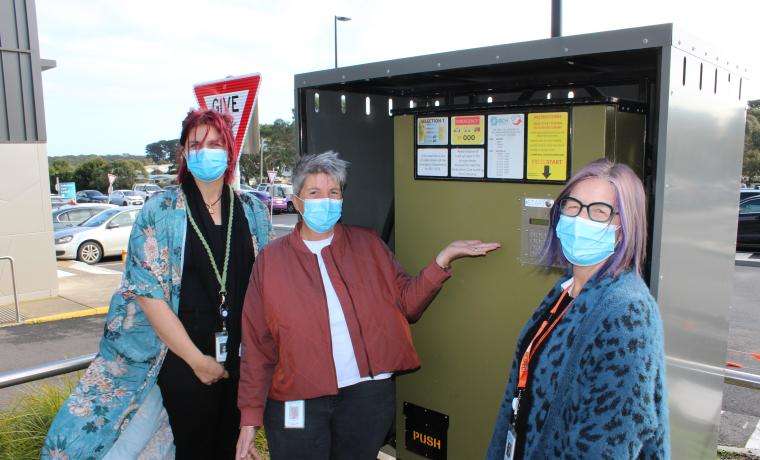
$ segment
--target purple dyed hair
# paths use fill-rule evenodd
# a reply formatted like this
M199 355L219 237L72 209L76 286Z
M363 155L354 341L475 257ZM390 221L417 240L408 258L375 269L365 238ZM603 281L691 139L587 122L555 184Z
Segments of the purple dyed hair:
M615 251L598 272L600 278L609 275L616 276L629 269L635 269L637 273L641 274L646 255L647 228L646 215L646 202L643 184L636 174L626 165L613 163L606 159L599 159L587 165L571 178L557 198L550 212L550 225L543 251L542 263L547 267L554 266L570 267L571 265L564 256L560 243L555 231L560 215L559 203L565 198L571 195L576 186L585 180L592 178L607 180L615 190L616 201L613 205L620 218L620 227L618 231Z

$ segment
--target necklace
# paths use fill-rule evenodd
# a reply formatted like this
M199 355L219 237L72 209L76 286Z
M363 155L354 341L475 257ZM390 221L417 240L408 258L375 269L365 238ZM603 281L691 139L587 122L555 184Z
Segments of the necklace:
M219 197L212 203L210 204L205 202L205 199L204 202L205 206L206 206L210 214L212 215L215 213L213 209L213 206L217 204L221 199L222 198L222 194L220 193Z

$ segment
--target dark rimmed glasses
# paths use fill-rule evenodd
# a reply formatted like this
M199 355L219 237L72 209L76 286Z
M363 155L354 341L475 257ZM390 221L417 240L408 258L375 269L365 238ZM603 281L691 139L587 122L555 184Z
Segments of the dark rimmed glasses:
M577 217L585 207L588 213L590 220L601 223L606 223L610 222L616 213L614 207L607 203L603 202L595 202L587 205L572 197L566 197L559 202L560 210L561 214L570 217Z

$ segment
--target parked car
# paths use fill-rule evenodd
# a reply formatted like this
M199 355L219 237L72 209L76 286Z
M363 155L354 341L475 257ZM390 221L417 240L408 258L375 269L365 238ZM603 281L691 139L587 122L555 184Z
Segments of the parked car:
M94 215L106 209L115 207L109 204L87 203L86 204L64 205L52 211L52 218L54 230L59 230L63 228L77 226Z
M740 203L749 198L756 196L760 196L760 189L743 188L741 189L740 190Z
M146 183L139 184L134 184L132 191L138 191L143 192L147 194L146 199L154 194L162 191L163 189L156 184Z
M260 200L267 208L270 208L271 202L271 198L269 194L270 193L255 190L248 192L243 192L253 196Z
M131 205L142 206L145 201L143 194L136 192L132 190L115 190L109 197L109 203L121 206L126 206Z
M740 203L739 210L737 238L737 248L748 250L760 248L760 196L747 199Z
M292 203L292 198L293 190L292 185L286 184L272 184L262 183L257 185L255 190L261 192L266 192L269 194L273 189L274 199L274 203L273 210L276 212L282 212L295 213L296 211Z
M76 197L77 203L108 203L109 201L108 196L107 196L96 190L84 190L77 192Z
M273 188L273 203L272 208L273 212L278 213L284 212L288 211L288 200L286 194L285 188L280 186L276 184Z
M129 207L125 208L113 208L102 211L75 227L65 228L54 232L54 243L57 259L76 259L91 265L98 262L105 256L121 254L121 251L127 249L131 229L140 208L136 207Z

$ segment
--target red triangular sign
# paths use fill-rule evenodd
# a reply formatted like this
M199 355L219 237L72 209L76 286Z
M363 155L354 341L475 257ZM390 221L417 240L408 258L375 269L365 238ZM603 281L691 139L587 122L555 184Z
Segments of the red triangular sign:
M259 89L261 78L260 73L237 77L231 77L220 80L198 84L193 87L199 106L203 109L212 109L222 112L228 112L233 118L234 153L239 155Z

